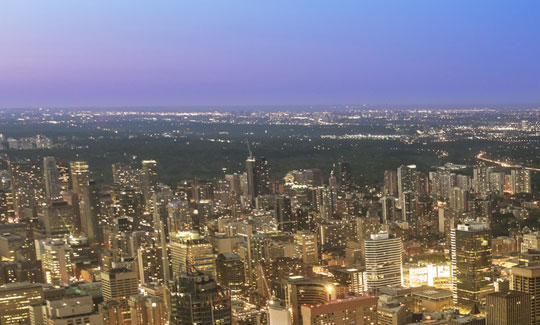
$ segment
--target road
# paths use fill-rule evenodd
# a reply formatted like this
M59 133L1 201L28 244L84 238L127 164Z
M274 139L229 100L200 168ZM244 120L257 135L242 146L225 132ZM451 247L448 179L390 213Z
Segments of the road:
M484 152L480 152L476 157L477 159L495 164L497 164L503 167L518 168L522 168L533 171L540 171L540 168L529 167L525 167L521 165L509 162L493 160L488 158L484 157L486 153Z

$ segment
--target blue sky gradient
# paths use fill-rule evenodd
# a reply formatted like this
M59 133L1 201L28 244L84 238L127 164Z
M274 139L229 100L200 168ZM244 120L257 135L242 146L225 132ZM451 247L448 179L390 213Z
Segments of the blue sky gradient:
M235 105L330 105L337 104L438 105L540 105L540 1L436 1L432 0L398 1L311 1L165 0L158 1L118 0L1 0L0 5L0 107L70 107Z

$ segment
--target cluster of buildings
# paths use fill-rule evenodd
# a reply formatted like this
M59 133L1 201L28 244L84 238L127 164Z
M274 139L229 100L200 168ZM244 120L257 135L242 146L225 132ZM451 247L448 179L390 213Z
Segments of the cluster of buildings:
M0 151L9 149L14 150L21 150L44 149L52 149L54 144L53 140L48 137L41 135L37 135L33 137L25 137L17 139L9 137L7 138L2 134L0 134Z
M92 178L91 166L83 161L58 161L53 157L31 160L10 161L6 170L0 172L0 324L337 324L540 324L540 238L540 234L524 226L509 230L507 236L494 238L492 229L500 214L511 215L517 225L539 210L540 206L532 192L530 171L522 168L500 169L476 166L470 176L464 166L449 164L425 173L411 165L385 172L382 189L355 186L350 165L342 160L334 164L329 176L317 169L292 170L279 180L271 178L268 160L250 154L245 163L245 171L226 175L221 179L192 179L173 184L160 183L158 162L144 159L139 166L121 163L112 165L113 184L97 184Z

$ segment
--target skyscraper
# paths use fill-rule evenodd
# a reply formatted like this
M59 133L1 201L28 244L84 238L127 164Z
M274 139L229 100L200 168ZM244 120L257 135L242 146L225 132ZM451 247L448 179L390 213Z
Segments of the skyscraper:
M26 282L22 282L20 283L11 283L0 286L0 324L13 325L29 323L29 310L31 305L42 303L44 295L43 292L43 288L41 284L33 284Z
M216 262L217 282L221 285L230 289L233 296L240 295L245 288L245 272L244 263L241 259L237 254L229 253L222 253L217 256Z
M61 189L59 175L57 166L56 161L54 157L43 157L43 168L45 191L48 200L53 200L59 197Z
M352 190L352 176L351 167L348 162L337 162L339 163L334 163L333 168L334 175L336 178L337 183L340 192L346 192Z
M142 185L143 195L146 203L151 197L158 183L157 162L154 160L142 160Z
M288 232L292 232L296 227L296 220L294 220L294 216L292 211L291 202L291 198L284 196L276 196L275 210L276 218L278 226L278 229L284 231Z
M44 276L46 282L55 285L60 285L69 284L70 280L73 275L73 271L71 261L71 256L69 246L62 241L51 240L47 240L40 245L42 249L40 254Z
M392 237L386 232L382 231L377 234L372 234L370 239L365 240L366 283L367 289L377 289L385 286L402 285L402 247L401 238L397 237Z
M540 324L540 265L536 263L532 263L527 265L527 264L515 266L511 268L511 277L510 288L513 290L529 294L531 307L531 318L530 325L536 325Z
M180 274L185 273L192 267L200 271L206 272L215 275L215 266L212 245L201 235L197 232L178 232L170 234L170 251L173 275L179 276Z
M11 187L12 191L14 208L16 216L21 217L23 216L23 209L26 207L36 208L41 203L45 202L45 193L43 183L43 177L41 165L32 161L26 160L22 161L9 161L9 169L11 176Z
M249 198L253 201L257 196L261 195L270 194L270 182L269 169L267 160L263 157L255 157L250 155L246 161L247 185L247 194Z
M529 170L525 169L512 169L511 174L512 194L525 193L531 193L531 174Z
M517 291L502 291L493 293L486 295L486 308L487 320L486 325L505 325L526 324L530 324L531 318L531 297L529 294Z
M103 300L104 302L103 307L108 307L107 302L114 302L119 303L115 306L115 310L119 312L119 318L125 323L131 323L131 315L127 300L132 296L138 294L138 285L136 272L122 267L119 268L112 268L106 271L101 271ZM106 313L108 308L103 308Z
M218 324L223 325L232 323L231 298L229 290L217 284L213 276L210 274L196 270L192 268L187 272L176 276L171 292L171 310L170 325L196 324L201 325L209 325Z
M454 304L461 312L466 314L475 309L475 305L479 308L483 307L486 295L493 291L493 284L491 240L491 233L486 224L470 222L464 224L460 224L451 231L451 241L452 277Z

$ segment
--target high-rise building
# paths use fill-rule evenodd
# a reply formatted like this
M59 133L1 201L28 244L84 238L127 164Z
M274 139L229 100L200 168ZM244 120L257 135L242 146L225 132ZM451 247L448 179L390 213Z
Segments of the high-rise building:
M55 298L47 299L43 304L30 306L30 319L32 325L57 325L86 324L99 325L103 324L103 319L101 315L94 311L93 301L91 296L87 295L81 296L76 295L59 298Z
M333 168L333 173L336 178L337 184L339 188L340 192L346 192L352 190L352 176L351 167L348 162L337 162L339 163L334 163Z
M247 187L247 195L252 201L260 195L270 194L270 182L269 169L267 160L263 157L255 157L250 155L246 161Z
M156 187L158 183L157 162L154 160L142 160L142 186L143 194L145 202L149 200L154 192Z
M531 175L530 170L524 169L512 169L511 174L512 194L525 193L531 193Z
M87 162L83 161L71 161L70 164L70 169L72 184L73 192L79 195L79 200L84 196L88 186L88 182L90 179L90 175L89 166Z
M277 196L275 203L275 210L276 218L278 226L278 229L287 232L292 232L296 227L296 220L294 220L294 215L292 211L291 203L291 199L286 196Z
M483 307L485 303L485 296L493 291L492 253L491 240L491 233L486 224L470 222L458 225L451 232L452 279L454 303L461 313L465 314Z
M72 276L73 276L73 272L71 260L71 254L69 246L62 241L56 240L45 240L47 241L40 242L39 253L42 264L42 268L44 275L45 282L55 285L62 285L69 284Z
M11 176L11 190L13 197L13 203L16 216L21 217L23 216L23 209L29 207L37 210L36 207L45 201L45 192L43 184L43 177L41 165L32 161L27 160L23 161L9 161L9 169Z
M531 317L530 324L535 325L540 324L540 265L536 263L531 263L529 264L525 264L512 267L511 272L511 277L510 288L515 291L526 293L530 295Z
M398 192L398 199L399 207L402 208L404 200L403 193L409 191L416 192L418 188L418 177L416 169L416 165L411 165L405 166L401 165L397 170Z
M177 232L170 235L170 249L172 268L173 274L177 276L188 271L192 266L199 271L207 272L215 276L215 261L211 244L203 236L197 232Z
M393 196L397 196L398 194L398 188L397 171L387 170L384 173L384 185L385 195Z
M84 161L74 161L70 163L70 168L73 190L73 191L78 197L81 222L81 231L93 242L100 242L99 227L99 207L98 190L97 185L94 181L90 179L90 173L88 163Z
M453 187L450 193L449 204L449 205L452 210L457 213L462 213L467 211L468 209L468 191L460 188L458 187Z
M53 157L43 157L43 170L45 190L46 195L49 200L53 200L60 197L60 193L61 189L59 176L58 169L55 158Z
M0 324L13 325L24 324L28 324L30 320L29 311L31 305L42 303L44 296L43 288L41 284L34 284L26 282L19 283L10 283L0 286Z
M282 279L280 288L277 293L277 297L284 300L287 306L292 312L292 316L293 324L303 324L301 309L302 305L318 305L334 299L336 298L336 288L329 282L319 279L306 278L302 276L291 276L284 279Z
M389 196L384 196L378 201L381 203L382 207L382 219L384 224L392 223L396 218L396 198L388 195Z
M326 302L316 305L302 305L301 309L303 325L309 325L327 324L340 325L352 324L363 325L374 325L378 324L377 319L377 297L365 295L367 296L355 296Z
M164 325L168 323L166 308L165 304L162 298L154 296L150 296L140 294L129 297L129 303L131 314L131 325Z
M517 291L502 291L493 293L486 295L486 308L487 320L486 325L503 325L526 324L530 324L531 318L531 298L529 294Z
M162 255L164 252L162 248L155 239L153 239L148 242L146 242L142 245L136 249L138 267L139 277L141 284L162 282L164 278L164 273L163 271L164 267Z
M187 272L177 276L172 286L171 293L171 310L170 325L196 324L201 325L226 324L232 324L231 298L229 290L217 284L213 276L207 273L192 269Z
M382 231L377 234L372 234L370 239L365 241L366 282L367 289L376 289L387 286L402 285L402 247L401 238L397 237L392 237L386 232Z
M303 231L299 231L293 235L295 245L297 250L297 254L302 260L304 264L315 264L319 262L318 253L318 245L317 234L310 231L305 230Z
M217 282L221 285L230 289L232 296L240 295L244 291L245 287L245 270L244 263L238 255L233 253L222 253L217 256L216 262Z
M138 294L137 274L133 271L120 266L119 268L112 268L106 271L101 271L101 276L103 300L102 313L104 317L108 314L110 314L110 309L114 310L123 324L131 324L131 313L128 304L128 299L132 296ZM107 305L108 302L118 303L114 305Z

